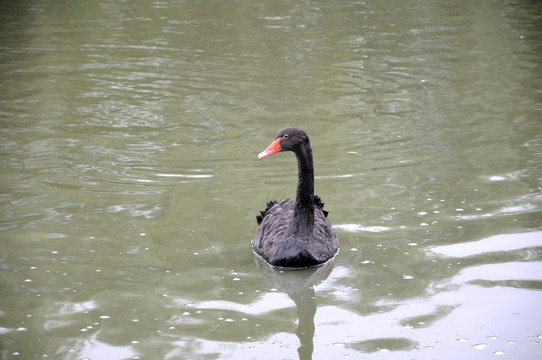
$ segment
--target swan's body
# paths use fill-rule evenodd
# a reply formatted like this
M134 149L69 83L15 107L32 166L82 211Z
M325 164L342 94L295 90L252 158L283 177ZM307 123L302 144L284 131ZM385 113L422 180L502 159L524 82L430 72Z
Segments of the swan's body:
M298 183L296 200L289 199L278 202L274 201L269 202L266 209L257 218L259 227L253 242L253 250L271 265L287 267L307 267L321 264L329 260L338 252L338 239L327 219L327 212L322 209L324 205L318 196L314 196L314 182L312 152L308 136L303 130L296 128L287 128L280 131L271 145L263 152L259 154L259 158L271 155L280 151L293 151L298 161Z

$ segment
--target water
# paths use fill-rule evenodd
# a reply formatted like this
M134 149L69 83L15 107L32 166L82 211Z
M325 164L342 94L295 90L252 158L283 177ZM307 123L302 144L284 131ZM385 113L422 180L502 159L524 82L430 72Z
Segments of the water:
M478 358L538 359L542 351L542 192L541 4L535 1L499 2L392 1L296 2L194 2L43 1L2 3L0 10L0 140L1 152L0 359L199 359ZM316 192L323 198L340 240L341 252L327 267L299 272L281 272L256 262L249 244L256 230L255 216L268 200L295 196L296 166L292 153L256 159L280 128L292 125L304 128L310 136L315 158Z

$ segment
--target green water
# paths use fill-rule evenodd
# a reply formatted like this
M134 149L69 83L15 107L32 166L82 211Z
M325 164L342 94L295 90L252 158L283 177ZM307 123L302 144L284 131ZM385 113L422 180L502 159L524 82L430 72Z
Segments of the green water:
M367 1L309 2L287 1L105 1L19 1L0 4L0 359L394 359L473 358L538 359L542 351L542 103L542 5L536 1ZM255 217L268 200L295 196L297 165L291 153L256 159L280 128L295 125L308 131L315 159L316 193L322 197L340 241L340 254L328 267L298 272L281 272L256 262L250 244L257 228Z

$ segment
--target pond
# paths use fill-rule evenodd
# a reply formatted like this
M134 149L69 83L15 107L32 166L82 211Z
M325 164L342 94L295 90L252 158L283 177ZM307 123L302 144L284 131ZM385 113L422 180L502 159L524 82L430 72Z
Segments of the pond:
M0 359L378 359L489 358L538 359L542 351L542 68L542 3L535 1L264 1L103 1L25 1L0 4L0 144L1 148ZM286 126L302 127L310 137L315 163L315 191L324 201L340 244L340 253L327 265L295 272L273 268L255 258L250 244L257 230L256 216L269 200L296 197L297 168L294 155L284 152L258 161L257 155Z

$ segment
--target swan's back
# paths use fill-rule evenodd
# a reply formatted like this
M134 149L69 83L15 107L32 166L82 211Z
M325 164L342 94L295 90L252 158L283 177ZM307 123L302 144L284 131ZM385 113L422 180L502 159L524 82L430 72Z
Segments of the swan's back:
M293 233L291 224L294 217L295 200L289 199L278 202L274 201L268 203L266 208L257 219L260 225L253 242L254 251L272 265L288 267L306 267L321 264L332 258L338 250L338 239L326 217L327 213L323 208L323 204L318 197L315 197L314 220L314 227L308 239L301 238L298 234Z

